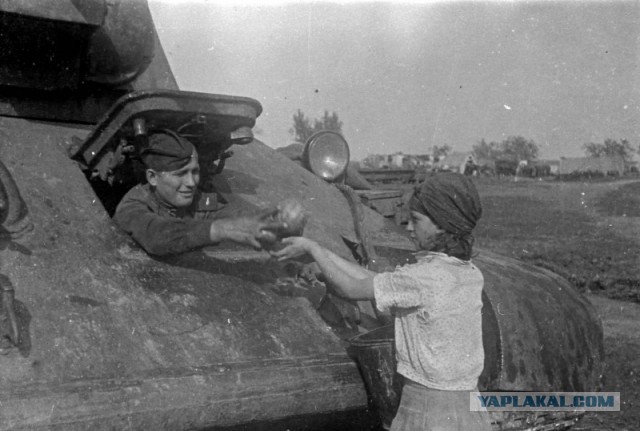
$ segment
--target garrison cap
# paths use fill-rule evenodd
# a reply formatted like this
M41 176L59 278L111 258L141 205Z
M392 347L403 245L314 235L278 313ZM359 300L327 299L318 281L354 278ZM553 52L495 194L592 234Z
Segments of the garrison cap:
M187 165L196 153L195 148L191 142L172 131L163 129L154 131L150 135L148 141L148 145L142 150L141 155L142 160L146 167L158 171L175 171Z

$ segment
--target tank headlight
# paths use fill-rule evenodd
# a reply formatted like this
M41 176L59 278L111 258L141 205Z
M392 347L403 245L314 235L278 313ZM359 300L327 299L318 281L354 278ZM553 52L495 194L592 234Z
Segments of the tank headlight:
M303 155L303 160L307 168L316 175L330 182L341 178L344 174L348 166L350 154L348 144L342 135L336 132L330 131L321 131L311 136L306 142Z

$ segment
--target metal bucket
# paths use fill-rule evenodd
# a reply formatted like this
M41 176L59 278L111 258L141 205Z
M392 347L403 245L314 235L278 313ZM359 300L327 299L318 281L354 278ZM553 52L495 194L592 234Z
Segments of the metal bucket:
M396 371L394 325L390 324L362 334L350 339L350 349L358 362L364 382L368 392L371 403L378 413L384 428L389 429L392 421L395 416L400 400L403 382L402 377Z

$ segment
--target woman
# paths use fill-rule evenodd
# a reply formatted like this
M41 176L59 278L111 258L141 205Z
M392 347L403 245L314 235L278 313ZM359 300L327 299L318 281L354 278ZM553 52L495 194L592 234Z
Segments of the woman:
M492 430L486 412L470 412L469 392L477 390L478 379L483 369L484 355L482 343L481 298L483 279L481 272L471 261L473 241L472 231L481 215L482 209L477 191L471 179L456 173L441 173L430 177L416 189L410 201L411 218L408 228L421 251L417 255L417 263L398 267L395 271L377 274L344 259L307 238L294 237L283 240L287 247L271 254L282 260L309 253L317 263L328 284L338 295L355 300L375 300L377 308L383 311L390 310L395 318L395 337L398 371L405 379L400 405L391 427L391 431L408 430Z

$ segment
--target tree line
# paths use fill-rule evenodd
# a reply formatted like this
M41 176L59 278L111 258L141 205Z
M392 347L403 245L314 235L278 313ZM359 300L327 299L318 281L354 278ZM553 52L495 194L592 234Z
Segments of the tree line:
M321 118L313 120L305 116L305 115L299 108L293 116L293 125L289 132L297 142L305 142L314 134L320 131L327 130L342 133L342 127L343 123L339 118L337 113L333 112L331 114L326 110Z
M486 142L484 138L472 147L472 153L476 160L486 160L490 161L505 160L516 162L524 160L533 161L538 158L540 151L538 146L534 141L521 136L510 136L500 142ZM343 123L336 112L329 113L327 109L321 118L311 119L306 116L299 108L293 116L293 124L289 131L297 142L305 142L314 134L323 130L327 130L342 133ZM625 161L629 161L635 152L640 153L640 145L636 148L626 139L616 140L608 138L602 143L595 143L591 142L583 144L583 149L586 156L590 157L621 156ZM451 145L433 145L431 153L436 160L446 156L452 149Z
M472 147L473 154L477 159L492 160L502 160L519 161L524 160L531 161L536 160L539 154L539 146L532 140L528 140L521 136L511 136L500 142L492 142L488 143L483 139L477 144ZM627 162L632 158L634 152L640 153L640 146L634 148L625 138L619 141L608 138L602 143L596 143L590 142L583 145L584 154L588 157L620 156Z

